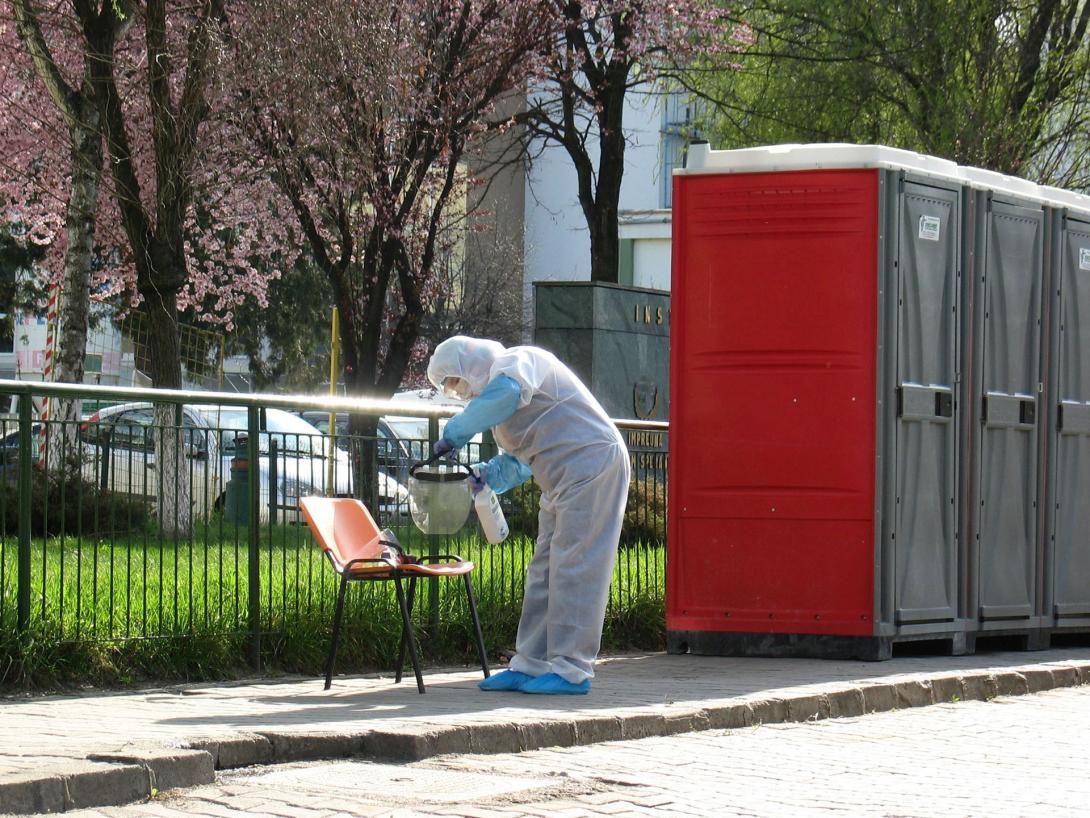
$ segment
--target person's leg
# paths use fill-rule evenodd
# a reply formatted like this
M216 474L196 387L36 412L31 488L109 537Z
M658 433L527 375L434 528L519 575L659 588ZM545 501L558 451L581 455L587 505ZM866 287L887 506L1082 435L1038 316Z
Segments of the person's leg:
M555 528L551 542L546 652L551 671L567 682L578 685L594 676L593 666L600 647L604 618L628 492L629 468L627 451L617 446L595 477L569 489L557 500L555 510Z
M533 557L529 566L524 591L524 600L516 640L516 654L511 660L509 666L510 670L536 677L549 672L551 668L547 660L547 614L549 606L549 587L551 547L556 518L551 502L542 494L538 519L538 534Z

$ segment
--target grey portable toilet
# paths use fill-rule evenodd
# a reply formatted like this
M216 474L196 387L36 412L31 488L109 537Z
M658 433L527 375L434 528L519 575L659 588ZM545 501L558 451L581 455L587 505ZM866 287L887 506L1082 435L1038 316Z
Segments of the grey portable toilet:
M963 528L969 551L969 613L979 619L978 635L1014 634L1026 637L1026 647L1038 647L1047 634L1043 613L1043 526L1039 506L1045 469L1040 468L1044 439L1040 433L1043 410L1042 334L1047 212L1040 187L1030 182L975 168L961 168L967 184L967 268L970 273L967 289L970 311L971 353L965 361L966 400L970 410L970 464L964 480L967 499Z
M956 397L961 341L961 187L956 166L928 156L941 175L888 171L882 175L882 211L886 222L879 267L885 306L879 320L879 341L884 357L879 368L883 392L894 395L896 401L880 401L879 431L884 437L884 464L881 476L882 522L880 565L882 569L880 619L898 640L950 633L954 654L967 650L964 635L973 629L962 612L965 582L957 530L957 476L961 458L960 411Z
M1043 189L1056 206L1051 231L1051 302L1049 387L1047 397L1049 409L1047 423L1049 478L1046 511L1046 560L1045 583L1046 618L1056 631L1090 630L1090 499L1086 493L1090 484L1090 197L1048 187Z

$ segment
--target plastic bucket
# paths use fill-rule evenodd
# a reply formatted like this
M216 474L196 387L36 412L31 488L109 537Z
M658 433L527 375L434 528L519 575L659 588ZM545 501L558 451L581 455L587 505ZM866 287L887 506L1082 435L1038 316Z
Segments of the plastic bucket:
M472 503L472 496L468 480L470 473L469 468L461 464L440 465L426 461L412 466L409 471L408 485L410 510L414 524L425 534L451 534L457 532L466 523Z

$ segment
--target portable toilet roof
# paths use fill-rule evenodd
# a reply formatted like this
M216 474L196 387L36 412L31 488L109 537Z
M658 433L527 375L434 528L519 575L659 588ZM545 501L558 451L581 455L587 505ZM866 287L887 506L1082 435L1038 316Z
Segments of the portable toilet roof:
M673 170L675 175L751 173L829 169L875 168L908 171L920 175L954 182L974 189L989 191L1090 213L1090 197L1057 188L1042 186L1025 179L982 168L959 165L952 161L907 150L879 145L860 145L845 143L789 144L727 150L713 150L708 143L695 143L689 149L685 167Z
M1048 186L1041 186L1041 191L1053 205L1075 211L1084 217L1090 217L1090 196L1064 189Z
M1035 201L1046 204L1050 202L1042 187L1031 181L986 169L968 166L959 166L959 172L966 185L975 189L997 192Z
M685 167L673 170L675 175L770 172L827 169L846 169L875 168L911 171L926 176L963 182L959 166L951 161L906 150L878 145L861 145L842 143L790 144L728 150L714 150L706 143L696 143L689 148Z

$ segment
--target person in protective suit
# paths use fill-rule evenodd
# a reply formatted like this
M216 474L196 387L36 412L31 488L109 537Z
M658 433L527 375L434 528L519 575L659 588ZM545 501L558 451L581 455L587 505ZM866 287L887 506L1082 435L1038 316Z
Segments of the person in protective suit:
M627 499L630 469L626 444L610 418L578 377L551 353L532 346L505 347L494 341L455 336L438 344L426 372L431 383L446 395L469 401L463 411L449 421L434 449L437 454L452 456L476 434L491 428L501 453L475 468L471 483L477 492L486 484L499 494L534 476L541 489L538 536L527 578L515 654L508 669L479 683L482 690L513 690L543 694L582 694L589 691L600 644L608 593Z

